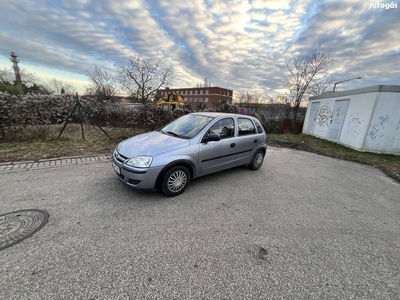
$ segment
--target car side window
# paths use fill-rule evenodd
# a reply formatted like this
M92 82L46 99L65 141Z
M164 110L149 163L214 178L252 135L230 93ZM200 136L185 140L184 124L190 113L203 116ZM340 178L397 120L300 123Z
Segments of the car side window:
M256 121L255 124L256 122L257 132L258 133L263 133L263 130L260 124Z
M244 118L238 118L239 136L247 135L256 133L256 129L253 123L250 119Z
M234 120L231 118L226 118L216 122L215 124L210 127L209 131L211 132L219 135L221 139L229 138L234 136Z

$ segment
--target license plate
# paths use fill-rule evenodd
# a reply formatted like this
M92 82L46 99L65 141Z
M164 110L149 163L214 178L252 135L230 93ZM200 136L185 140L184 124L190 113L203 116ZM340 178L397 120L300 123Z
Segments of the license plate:
M120 167L119 167L113 162L112 161L112 165L114 169L117 173L118 174L120 174Z

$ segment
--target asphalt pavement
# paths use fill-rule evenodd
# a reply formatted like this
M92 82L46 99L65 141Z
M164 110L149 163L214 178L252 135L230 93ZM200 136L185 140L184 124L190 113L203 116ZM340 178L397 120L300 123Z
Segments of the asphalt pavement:
M46 210L49 215L48 223L32 236L0 252L0 299L355 299L400 299L400 185L373 167L289 149L269 147L261 170L253 171L241 167L194 180L182 196L167 198L159 193L139 193L123 185L117 178L107 156L82 163L68 163L26 168L0 170L0 214L26 209Z

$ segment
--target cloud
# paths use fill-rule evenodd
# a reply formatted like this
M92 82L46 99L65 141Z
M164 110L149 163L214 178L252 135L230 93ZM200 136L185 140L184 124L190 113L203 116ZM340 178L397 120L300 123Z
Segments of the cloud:
M366 79L361 82L349 82L350 86L382 84L394 84L398 79L400 41L398 9L369 9L369 3L362 0L301 0L274 1L254 0L208 0L176 1L172 4L167 0L131 0L121 1L67 0L55 2L50 0L22 1L0 1L2 9L0 13L0 40L0 55L8 60L9 52L14 51L18 53L22 63L42 66L83 75L94 65L111 69L114 60L125 61L132 55L164 59L164 64L173 66L175 70L174 86L181 87L195 86L206 77L212 84L235 89L253 89L262 90L276 96L283 91L282 82L287 74L286 65L294 55L304 55L317 46L336 56L330 72L340 79L361 76Z

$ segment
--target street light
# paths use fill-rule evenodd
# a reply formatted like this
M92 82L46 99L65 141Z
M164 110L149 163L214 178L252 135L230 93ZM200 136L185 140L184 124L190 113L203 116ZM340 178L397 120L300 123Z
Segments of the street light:
M337 84L345 82L356 79L363 79L361 77L357 77L355 78L349 79L342 81L341 81L334 83L333 91L331 92L334 92Z

